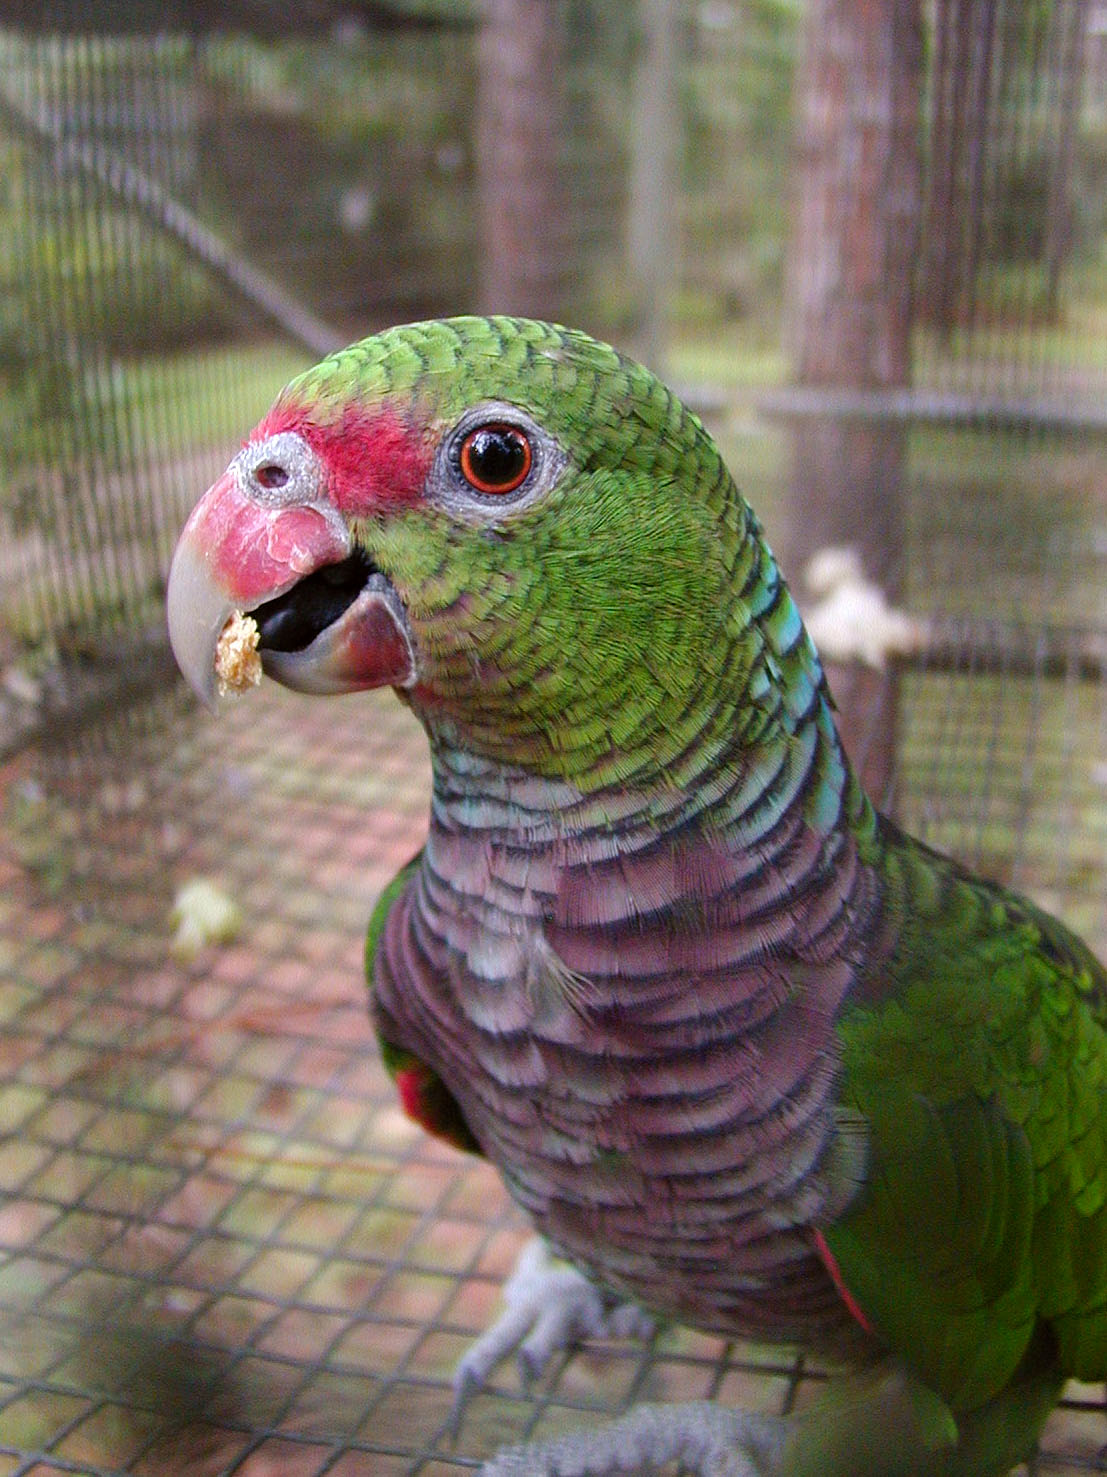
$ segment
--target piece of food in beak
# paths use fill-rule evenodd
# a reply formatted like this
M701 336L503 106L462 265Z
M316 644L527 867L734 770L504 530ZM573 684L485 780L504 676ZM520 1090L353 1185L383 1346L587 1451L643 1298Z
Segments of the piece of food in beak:
M260 634L256 619L240 611L235 611L228 619L216 643L214 661L218 695L222 697L232 693L243 692L259 684L262 676L262 661L258 650Z
M350 549L348 535L323 511L311 507L267 508L239 494L230 474L225 474L199 503L182 532L170 569L166 603L170 640L180 668L199 697L210 707L218 696L251 688L262 672L286 686L305 693L338 694L388 685L405 686L415 680L414 651L404 606L393 586L365 554Z

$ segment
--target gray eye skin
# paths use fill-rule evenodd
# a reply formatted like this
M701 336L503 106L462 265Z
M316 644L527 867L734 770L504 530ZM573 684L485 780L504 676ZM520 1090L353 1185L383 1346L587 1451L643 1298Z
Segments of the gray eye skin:
M232 465L242 493L265 506L278 507L298 502L310 503L317 499L323 487L324 475L318 458L301 436L290 430L275 434L258 443L245 446L233 460Z
M455 513L491 520L528 506L543 496L558 481L569 460L555 439L522 409L506 402L491 401L470 408L440 444L431 480L440 500ZM481 491L466 475L461 462L468 437L485 428L519 432L529 450L530 464L517 487L507 491Z

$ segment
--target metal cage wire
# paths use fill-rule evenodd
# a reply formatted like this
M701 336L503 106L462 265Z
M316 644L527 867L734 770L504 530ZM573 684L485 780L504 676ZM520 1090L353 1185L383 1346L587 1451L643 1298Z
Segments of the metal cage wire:
M46 726L0 768L0 1473L444 1474L468 1470L506 1441L557 1432L645 1398L707 1397L782 1412L813 1398L824 1371L789 1354L671 1329L642 1344L574 1352L527 1392L507 1367L472 1404L456 1444L449 1438L450 1374L464 1347L488 1324L525 1229L489 1168L436 1145L403 1119L369 1036L360 956L371 900L423 837L428 779L422 737L387 696L321 706L267 690L210 721L175 693L127 699L147 622L160 640L160 576L182 514L280 383L305 361L304 342L366 312L338 273L312 297L313 264L329 242L301 235L266 254L264 211L253 211L230 251L227 204L271 119L289 56L270 40L64 33L0 32L0 232L9 266L0 313L0 367L25 398L7 450L14 474L0 496L0 630L43 654ZM905 510L904 603L935 622L936 643L899 681L893 804L910 829L1037 896L1107 953L1107 723L1104 492L1092 415L1064 435L999 432L985 422L998 400L1049 416L1102 398L1105 361L1039 322L1049 275L1016 247L987 273L968 269L1009 225L1012 198L1038 219L1041 164L1062 162L1098 210L1105 51L1097 7L1059 1L1024 64L1007 67L1023 7L992 5L992 61L971 74L993 146L983 155L977 232L961 238L954 323L920 328L914 397L879 412L929 422L912 430ZM748 201L783 169L775 117L797 31L764 29L768 6L680 5L688 175L675 202L684 330L778 288L784 211L751 213ZM627 148L595 83L603 45L626 72L623 33L576 28L570 114L584 260L610 262L626 191ZM782 433L752 420L753 395L729 383L705 396L732 468L771 529L786 522ZM473 36L451 32L434 43L449 82L416 152L454 208L468 197L465 73ZM394 221L393 289L371 311L456 308L471 248L430 260L444 222L426 214L431 243ZM1071 1387L1047 1429L1039 1469L1053 1474L1100 1470L1107 1441L1100 1389ZM197 877L215 880L242 915L235 938L191 952L169 918L179 886ZM369 126L352 106L330 129L318 187L360 220L350 148ZM80 728L69 700L106 650L125 650L117 682L93 691L104 718ZM352 66L348 37L297 39L308 67ZM287 117L283 166L320 165L302 117ZM375 42L401 94L413 52L400 36ZM600 271L595 301L617 330L628 305ZM753 50L763 88L742 96L727 79ZM935 117L953 81L936 63L927 104ZM1078 101L1081 133L1071 157L1064 124Z
M318 708L267 692L214 721L171 701L116 732L10 770L6 911L20 920L3 995L3 1115L4 1367L0 1380L0 1448L11 1472L435 1473L466 1469L510 1438L556 1431L641 1398L708 1397L786 1411L818 1390L822 1372L801 1359L676 1329L649 1342L573 1354L526 1395L508 1368L473 1402L456 1446L447 1433L453 1363L494 1314L499 1285L525 1233L490 1168L436 1145L403 1119L370 1039L359 970L364 920L375 891L420 842L427 783L421 736L388 698ZM245 914L239 938L191 957L166 955L167 917L177 882L195 874L216 876ZM1093 1471L1104 1442L1100 1391L1072 1389L1048 1428L1041 1471ZM1062 863L1049 881L1074 896L1073 870ZM913 806L910 749L903 774L906 812ZM1022 786L1039 783L1033 763Z

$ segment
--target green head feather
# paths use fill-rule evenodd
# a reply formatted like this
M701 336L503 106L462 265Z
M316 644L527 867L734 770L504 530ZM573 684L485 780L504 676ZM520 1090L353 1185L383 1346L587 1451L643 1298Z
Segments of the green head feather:
M292 409L351 442L363 436L359 457L380 459L380 415L388 415L426 456L425 479L418 496L382 497L355 520L356 539L401 594L411 623L423 679L409 696L435 739L591 789L652 771L682 785L726 742L780 740L811 716L823 693L819 665L757 524L700 421L651 372L583 333L526 319L469 317L397 327L344 349L291 383L267 423L271 427ZM492 499L468 494L456 476L456 443L464 429L482 420L517 420L534 440L536 472L516 497Z

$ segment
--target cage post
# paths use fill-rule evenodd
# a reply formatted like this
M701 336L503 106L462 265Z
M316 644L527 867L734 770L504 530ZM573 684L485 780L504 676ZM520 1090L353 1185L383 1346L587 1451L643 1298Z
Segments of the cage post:
M796 182L790 261L788 324L796 384L814 392L815 411L794 420L793 460L786 539L788 567L799 573L813 554L828 546L852 545L860 554L866 572L894 600L901 586L902 504L906 442L905 423L839 416L819 407L820 392L830 398L842 390L879 391L907 385L909 379L912 269L920 206L918 125L923 71L922 17L918 0L866 3L855 0L816 0L809 8L798 89ZM852 665L831 671L846 746L874 795L881 796L890 781L894 757L895 695L891 677Z
M566 247L571 233L564 176L564 3L548 0L492 0L484 9L479 35L475 126L481 254L479 287L482 310L560 319L565 316L566 285L572 271L573 253Z
M676 27L672 0L644 0L640 15L641 33L634 88L628 209L628 254L639 303L637 346L641 359L659 372L663 369L670 288L674 277L676 172L675 150L679 124L675 69Z

